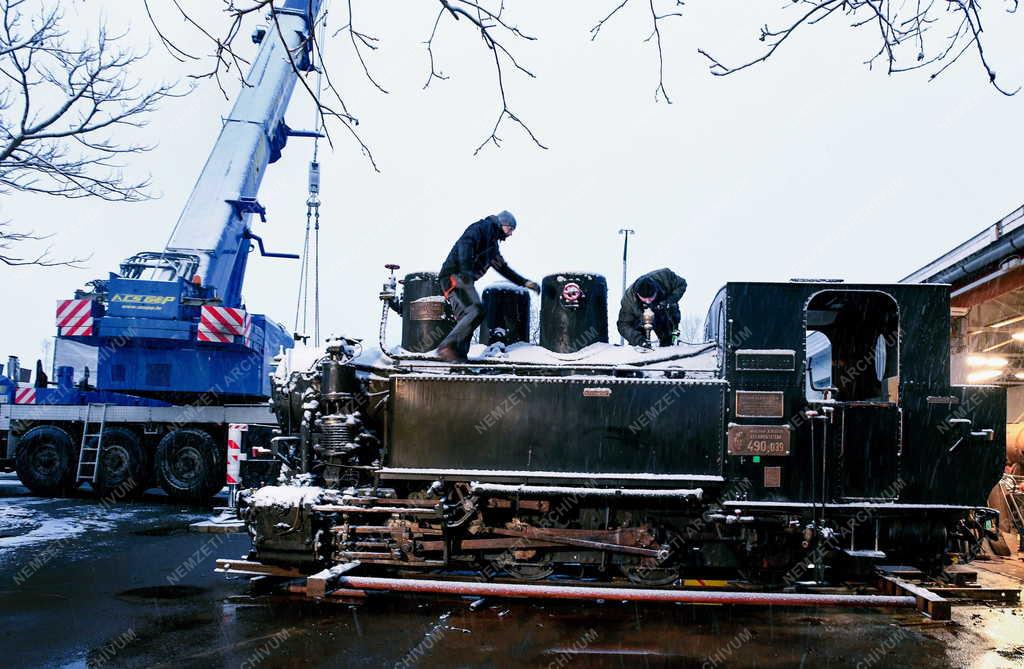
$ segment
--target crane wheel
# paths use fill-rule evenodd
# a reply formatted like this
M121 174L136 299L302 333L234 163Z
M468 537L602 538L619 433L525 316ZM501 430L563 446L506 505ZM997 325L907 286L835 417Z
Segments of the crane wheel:
M59 427L48 425L33 427L21 437L18 443L16 453L16 469L19 480L32 492L41 496L60 496L68 493L75 488L75 465L77 458L73 440L67 431Z
M140 496L148 486L149 463L138 436L133 430L121 427L110 427L103 430L102 447L96 482L94 486L95 491L106 501L113 502Z
M157 474L161 488L174 500L197 503L206 501L222 489L225 483L225 473L222 459L217 456L217 449L214 439L205 431L192 428L184 428L171 431L162 438L157 448L156 459Z

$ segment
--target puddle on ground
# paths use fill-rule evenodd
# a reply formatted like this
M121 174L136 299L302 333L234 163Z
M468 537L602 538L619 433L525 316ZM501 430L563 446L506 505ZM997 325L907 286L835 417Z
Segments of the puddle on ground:
M168 585L164 586L156 586L137 588L121 592L117 596L118 598L132 600L167 600L180 599L199 596L205 593L208 589L195 586L183 585Z
M39 528L41 524L35 523L18 527L0 526L0 539L22 536Z
M189 523L179 523L179 524L155 526L156 527L145 528L131 531L131 534L141 536L153 536L158 537L182 534L189 532Z

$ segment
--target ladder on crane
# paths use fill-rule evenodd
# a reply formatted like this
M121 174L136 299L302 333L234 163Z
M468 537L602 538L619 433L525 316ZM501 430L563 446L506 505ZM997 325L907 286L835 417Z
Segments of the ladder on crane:
M102 446L103 435L108 408L108 404L94 404L90 403L87 407L87 411L84 423L76 476L76 483L86 482L94 484L97 479ZM98 424L98 430L90 433L90 426ZM98 411L98 421L94 416L94 410Z

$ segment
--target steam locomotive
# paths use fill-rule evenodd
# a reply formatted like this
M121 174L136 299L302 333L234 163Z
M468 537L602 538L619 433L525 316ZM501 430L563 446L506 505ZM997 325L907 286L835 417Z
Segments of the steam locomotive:
M562 575L669 586L693 575L738 571L757 581L834 580L882 561L935 569L955 551L969 558L995 513L983 505L1005 462L1005 389L989 386L950 386L950 292L946 285L850 284L821 281L728 284L715 296L706 318L705 341L643 350L608 344L606 282L600 275L579 272L550 275L542 284L539 345L530 344L529 295L512 286L494 286L484 293L486 318L470 364L447 364L429 354L452 324L434 275L408 274L402 302L393 306L404 316L402 346L389 351L344 338L334 340L315 361L278 372L272 403L281 425L271 459L246 461L245 477L270 484L242 492L238 505L253 540L251 559L310 572L353 561L380 570L472 570L488 578L540 579ZM808 359L808 341L818 341ZM281 485L289 477L303 485Z

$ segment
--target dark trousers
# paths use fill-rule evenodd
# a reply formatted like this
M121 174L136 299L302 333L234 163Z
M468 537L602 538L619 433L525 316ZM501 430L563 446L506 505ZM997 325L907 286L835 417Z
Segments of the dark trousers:
M456 278L456 286L448 295L448 300L452 307L456 319L456 323L452 330L439 345L438 348L450 347L462 356L468 355L473 333L483 320L484 313L481 299L473 283L468 283Z
M674 304L666 309L655 311L654 331L658 338L661 346L668 346L672 345L672 338L673 332L677 329L681 319L681 313L678 304Z

